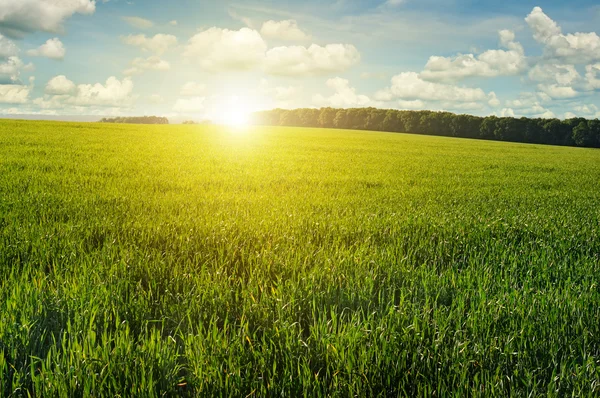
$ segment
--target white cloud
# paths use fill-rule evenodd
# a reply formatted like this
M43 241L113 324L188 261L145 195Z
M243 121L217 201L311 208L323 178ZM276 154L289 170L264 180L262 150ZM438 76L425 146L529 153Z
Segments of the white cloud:
M360 61L360 55L357 49L353 45L347 44L329 44L323 47L313 43L309 48L302 46L276 47L271 49L266 53L265 66L265 71L273 75L304 76L316 75L343 72Z
M63 60L66 53L66 50L62 42L57 38L47 40L43 45L42 44L39 48L30 50L26 53L30 56L38 56L45 57L57 60Z
M500 40L500 44L509 50L488 50L479 55L469 54L462 54L452 57L431 56L424 69L419 76L426 80L452 82L471 77L491 77L507 75L515 75L523 72L527 65L526 59L523 48L520 43L514 41L515 37L513 32L508 30L503 30L499 32Z
M535 118L549 119L556 118L556 117L555 113L549 110L544 110L546 111L540 114L535 115L531 116Z
M310 39L310 35L308 35L299 28L295 20L287 20L279 21L269 20L263 24L260 32L264 38L292 41L304 41Z
M575 97L579 95L579 93L569 86L562 86L555 84L538 84L537 89L546 94L553 99L558 99L571 98Z
M536 94L540 100L540 101L544 102L548 102L552 101L552 99L548 94L541 92L537 92Z
M180 93L181 96L191 97L196 96L203 94L206 88L205 84L198 83L191 81L190 82L186 82L181 88Z
M541 118L551 118L555 117L554 113L542 106L539 100L547 100L547 95L543 93L522 92L519 96L520 97L514 100L509 100L504 103L506 107L502 110L508 112L509 109L514 115Z
M154 23L150 20L139 17L133 16L129 16L125 17L122 17L123 20L131 26L135 28L142 29L148 29L154 26Z
M47 84L45 89L45 93L51 95L67 95L75 93L77 89L76 85L72 81L68 79L63 75L59 75L52 78Z
M581 104L573 107L573 110L581 114L591 115L594 114L598 113L599 111L598 107L594 104Z
M191 97L193 98L182 99L178 99L173 107L173 111L183 114L197 113L203 111L205 108L204 101L205 103L205 97Z
M515 117L515 113L513 109L509 108L503 108L500 112L499 116L500 115L502 117Z
M5 37L1 34L0 35L0 58L7 58L11 56L15 56L19 53L19 48L16 46L14 42Z
M63 101L70 97L67 95L46 95L43 97L39 97L33 100L32 103L41 109L45 110L56 109L64 109L65 105Z
M426 81L421 78L417 72L404 72L393 76L390 87L376 93L375 99L383 101L390 101L396 99L414 100L435 101L462 102L494 101L495 95L487 94L480 88L471 88Z
M95 0L2 0L2 4L0 7L0 31L10 36L22 37L26 33L38 31L52 32L55 33L63 31L63 25L64 21L76 13L89 15L95 12Z
M538 104L537 104L529 108L527 108L519 110L520 114L525 115L532 118L555 118L556 116L553 112L545 108Z
M600 60L600 38L595 32L585 33L563 34L561 29L558 24L546 15L540 7L535 7L525 20L533 32L534 39L545 46L546 54L552 57L563 58L572 63L582 63Z
M147 37L143 34L139 34L137 35L130 35L121 37L122 42L129 45L138 47L145 51L153 52L158 55L161 55L169 49L177 45L178 42L176 36L165 34L157 34L152 37Z
M533 81L551 83L555 83L560 85L567 86L572 84L581 78L581 76L573 65L547 64L537 64L528 73L529 78Z
M338 108L363 107L371 103L371 99L364 95L357 94L355 88L351 87L348 80L338 77L327 80L326 85L336 92L330 97L325 97L319 94L313 96L313 103L317 106L330 106Z
M575 118L578 116L575 113L571 112L565 112L564 117L564 119L568 119Z
M283 46L273 48L267 51L267 45L258 31L247 28L243 28L237 31L212 27L193 36L187 43L183 56L197 61L203 69L214 72L233 70L247 70L262 66L265 72L274 75L301 76L317 75L344 71L360 60L360 55L354 46L347 44L329 44L324 47L314 44L307 48L303 46Z
M488 105L493 106L491 107L496 107L500 106L500 102L495 93L496 92L490 92L488 95Z
M589 65L586 66L586 77L587 83L591 89L600 89L600 79L596 77L599 72L600 74L600 62L599 64Z
M171 20L170 22L169 20L169 25L173 26L177 26L178 25L178 21L176 20Z
M31 87L23 85L16 85L0 85L0 103L22 104L27 102Z
M109 107L118 107L130 105L133 101L132 90L133 92L133 82L128 77L120 81L116 77L112 76L107 79L105 84L98 83L94 84L79 84L71 95L56 95L52 96L48 95L44 98L38 98L34 102L39 105L46 108L64 108L65 105L70 105L78 107L90 107L94 106ZM65 76L63 83L66 87L70 84Z
M24 66L23 62L19 57L15 56L11 56L5 61L0 63L0 84L10 82L19 82L20 71Z
M265 42L257 31L247 28L243 28L237 31L212 27L193 36L188 42L184 51L184 56L194 60L204 69L209 71L216 72L227 70L245 70L250 69L262 63L264 58L267 47Z
M170 70L170 64L166 61L162 59L158 56L151 56L147 58L135 58L131 63L131 67L123 72L125 76L129 76L143 73L148 70L159 71L165 71Z
M485 110L486 106L484 102L441 102L441 110L450 111L480 111Z
M507 100L505 103L506 107L517 109L530 108L534 106L540 106L540 101L552 100L546 95L539 95L542 93L536 93L524 92L519 95L519 98L512 100Z

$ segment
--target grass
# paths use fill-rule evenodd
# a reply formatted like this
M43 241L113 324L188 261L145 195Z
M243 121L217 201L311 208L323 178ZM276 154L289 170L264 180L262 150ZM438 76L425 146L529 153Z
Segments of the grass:
M213 126L146 126L0 121L0 395L7 396L378 396L599 396L600 385L600 151L594 150L383 133L289 128L254 128L244 131Z

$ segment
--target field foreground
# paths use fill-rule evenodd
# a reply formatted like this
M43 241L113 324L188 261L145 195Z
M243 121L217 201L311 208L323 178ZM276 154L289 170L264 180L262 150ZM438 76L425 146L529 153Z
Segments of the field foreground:
M145 396L162 395L219 396L355 396L596 396L600 394L600 150L595 150L368 132L268 127L239 130L213 126L146 126L0 121L0 396Z

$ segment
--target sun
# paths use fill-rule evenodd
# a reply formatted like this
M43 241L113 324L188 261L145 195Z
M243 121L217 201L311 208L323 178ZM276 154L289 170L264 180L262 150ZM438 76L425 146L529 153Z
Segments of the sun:
M223 108L216 114L215 120L217 123L235 127L243 127L248 125L250 121L250 117L252 112L247 99L237 96L232 96Z

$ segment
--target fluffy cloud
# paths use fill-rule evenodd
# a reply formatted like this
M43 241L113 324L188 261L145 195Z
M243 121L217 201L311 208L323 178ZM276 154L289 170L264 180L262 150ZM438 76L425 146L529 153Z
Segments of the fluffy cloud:
M16 56L11 56L5 61L0 63L0 84L7 83L18 82L19 80L20 71L24 66L22 60Z
M581 104L573 107L573 110L578 113L588 115L597 114L599 111L598 107L594 104Z
M57 38L47 40L43 45L36 49L30 50L26 53L30 56L40 56L49 58L57 60L63 60L66 53L66 50L62 42Z
M540 114L535 115L531 116L535 118L547 119L551 119L556 118L556 114L550 110L545 110L544 112Z
M72 81L68 79L63 75L58 75L50 80L47 84L45 88L45 93L51 95L67 95L75 93L77 89L76 85Z
M121 39L123 43L141 48L144 51L152 52L158 55L161 55L169 49L177 45L178 42L176 36L165 34L157 34L152 37L147 37L143 34L136 35L122 36Z
M570 86L563 86L556 84L538 84L537 89L546 94L553 99L559 99L572 98L577 96L580 94Z
M128 77L120 81L115 77L109 77L104 85L100 83L93 84L81 84L77 86L77 94L70 102L75 105L82 106L90 106L94 105L101 106L117 106L128 105L132 100L133 82Z
M31 87L22 85L13 85L0 85L0 103L18 104L22 104L27 102Z
M505 101L505 104L507 107L512 108L519 109L531 107L537 104L539 104L540 100L538 97L539 95L535 93L525 92L520 94L518 99Z
M0 58L7 58L11 56L15 56L18 54L19 50L15 43L7 38L0 34Z
M347 44L329 44L323 47L312 43L311 47L297 46L283 46L273 48L267 51L267 45L258 31L246 28L235 31L213 27L197 34L190 39L184 51L184 56L192 60L196 60L203 69L214 72L232 70L247 70L262 66L265 72L274 75L297 76L310 76L344 71L360 60L360 55L354 46Z
M186 82L181 88L180 93L181 96L191 97L200 95L205 92L206 87L204 84L198 83L191 81L190 82Z
M500 111L499 116L504 117L515 117L515 113L513 109L509 108L504 108Z
M526 68L527 64L523 48L520 43L514 41L515 37L514 32L507 30L503 30L499 32L501 46L508 50L489 50L484 52L477 56L473 54L462 54L452 57L446 57L434 56L430 57L423 71L421 72L420 77L426 80L451 82L470 77L492 77L504 75L515 75L521 73Z
M35 99L33 102L38 106L45 109L61 109L67 106L82 107L119 107L128 106L133 103L134 97L132 94L133 88L133 82L128 78L120 80L113 76L109 77L105 84L98 83L94 84L80 84L73 88L74 84L63 75L54 78L49 81L46 87L46 96Z
M193 98L182 99L178 99L173 107L173 111L183 114L197 113L203 111L205 108L204 101L205 103L205 97L191 97Z
M497 97L495 93L496 92L490 92L488 95L488 105L495 107L500 106L500 102Z
M154 26L154 23L150 20L139 17L134 16L131 16L127 17L122 17L123 20L131 26L135 28L142 29L148 29Z
M539 106L528 109L521 109L516 112L510 108L504 108L499 114L499 116L504 117L520 117L525 116L531 118L538 118L545 119L556 118L555 113L549 110Z
M330 106L338 108L361 107L366 106L372 101L368 96L357 94L355 88L350 86L349 81L339 77L328 79L326 83L327 86L335 91L335 94L329 97L323 97L322 95L318 94L313 97L313 103L318 106Z
M390 87L376 93L375 99L383 101L389 101L397 99L412 100L437 101L460 102L469 102L490 101L494 103L497 99L494 93L486 94L481 88L471 88L433 82L423 80L417 72L403 72L393 77L391 83Z
M135 58L131 63L131 67L123 72L125 76L129 76L143 73L148 70L161 71L165 71L170 69L170 64L166 61L162 59L158 56L151 56L147 58Z
M38 31L53 32L63 32L63 22L76 13L83 14L93 14L95 10L95 0L2 0L2 4L0 8L0 31L10 36L17 37L21 37L26 33Z
M485 102L441 102L441 110L450 111L462 111L460 112L469 111L483 111L486 107Z
M305 76L325 74L345 71L346 70L360 61L360 55L357 49L353 45L347 44L329 44L323 47L313 43L309 48L302 46L276 47L266 52L265 67L266 72L275 75L300 76Z
M598 73L600 73L600 62L599 64L589 65L586 66L586 77L587 83L591 89L600 89L600 80L597 76Z
M573 65L547 64L538 64L530 70L528 75L531 81L541 82L537 87L540 92L545 94L549 98L559 99L576 97L579 93L572 87L581 80L581 76Z
M501 117L521 117L525 116L531 118L541 118L543 119L556 118L555 113L549 110L538 105L528 108L520 109L516 111L511 108L503 108L497 115Z
M215 72L227 70L245 70L250 69L258 65L263 61L267 45L259 33L255 30L247 28L243 28L237 31L213 27L195 35L189 40L184 52L184 56L197 61L202 68L206 70Z
M260 31L263 37L273 39L293 41L302 41L309 40L310 36L303 32L298 26L296 20L291 20L275 21L271 20L264 23Z
M548 64L538 64L531 69L528 74L529 78L533 81L542 82L553 83L565 86L570 85L580 79L581 77L576 68L572 65Z
M512 100L505 101L506 108L502 110L501 115L503 111L505 116L523 116L545 118L551 118L556 117L554 113L542 106L541 101L550 101L551 99L547 94L540 92L536 93L528 92L524 92L519 95L519 98Z
M571 62L576 63L582 63L600 60L600 38L595 32L585 33L563 34L561 29L556 22L546 15L540 7L535 7L525 20L533 32L534 39L538 42L544 45L546 52L548 56L567 59Z

